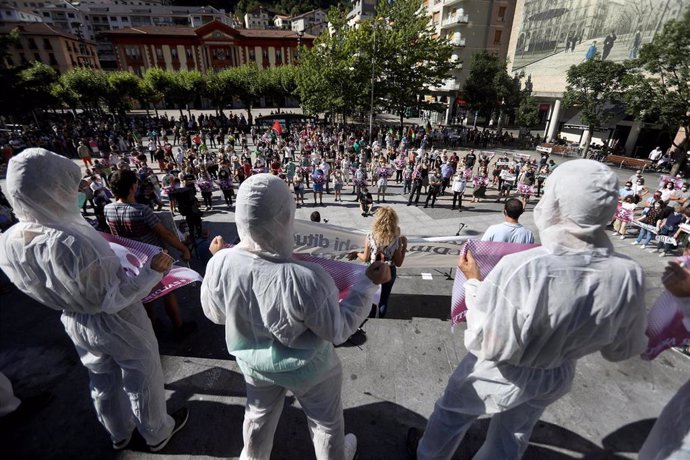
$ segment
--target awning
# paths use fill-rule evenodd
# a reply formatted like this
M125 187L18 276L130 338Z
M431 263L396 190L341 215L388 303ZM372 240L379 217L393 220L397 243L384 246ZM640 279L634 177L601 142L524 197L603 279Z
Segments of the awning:
M595 131L606 131L609 127L613 127L621 121L626 118L625 107L617 105L610 105L604 110L610 112L611 116L606 127L594 127ZM588 126L582 119L581 112L579 112L561 125L561 129L583 130L581 131L588 130Z

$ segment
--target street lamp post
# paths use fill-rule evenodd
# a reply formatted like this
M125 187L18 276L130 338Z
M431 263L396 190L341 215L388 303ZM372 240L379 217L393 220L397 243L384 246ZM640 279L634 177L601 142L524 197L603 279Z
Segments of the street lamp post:
M372 68L371 83L370 111L369 124L369 145L373 144L372 138L373 134L373 125L374 103L374 96L375 74L376 50L376 24L374 21L373 40Z

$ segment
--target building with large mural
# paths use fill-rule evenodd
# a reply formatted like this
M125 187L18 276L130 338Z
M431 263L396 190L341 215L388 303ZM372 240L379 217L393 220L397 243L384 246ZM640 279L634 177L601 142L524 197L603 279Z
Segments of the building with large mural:
M586 138L585 128L580 121L576 109L567 109L562 106L561 99L566 87L566 75L569 68L590 59L601 59L620 62L637 57L640 49L644 44L651 42L669 20L678 18L690 8L690 0L518 0L516 7L508 54L509 70L515 73L521 72L532 78L533 94L540 103L540 112L546 138L554 138L558 133L573 142ZM627 154L641 156L649 148L663 142L658 127L637 123L621 108L608 127L602 127L601 131L593 133L595 141L600 142L610 139L625 149Z

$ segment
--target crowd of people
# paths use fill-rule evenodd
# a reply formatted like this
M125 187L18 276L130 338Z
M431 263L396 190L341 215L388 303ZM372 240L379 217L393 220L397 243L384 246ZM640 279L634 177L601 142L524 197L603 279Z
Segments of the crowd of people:
M74 152L83 162L84 173L71 159L33 147L9 160L6 200L19 219L0 236L0 267L23 293L62 313L62 322L89 374L94 406L115 450L127 448L136 427L153 453L163 449L189 419L186 407L168 416L152 312L139 302L174 262L165 252L158 255L135 277L126 277L114 253L94 228L157 245L168 243L189 259L189 242L203 234L202 213L217 206L218 197L233 212L239 239L231 249L220 236L213 239L200 296L204 313L211 321L224 326L228 352L234 356L243 375L247 391L242 458L269 458L286 391L294 393L307 417L317 459L353 459L358 446L355 435L346 434L341 398L342 366L333 346L345 342L369 316L385 316L397 268L403 264L408 245L393 207L382 205L376 212L363 251L350 254L369 266L341 302L334 281L322 267L292 259L295 210L304 204L305 189L312 192L314 207L326 205L322 199L333 189L336 206L350 190L365 217L386 200L393 182L404 189L408 206L417 205L423 192L425 208L451 203L450 209L463 211L463 197L470 185L474 204L489 199L504 200L504 223L487 230L483 240L530 243L535 237L517 222L533 196L542 197L534 210L541 246L506 257L485 277L470 251L457 261L464 276L468 310L464 340L468 353L453 373L424 430L410 429L407 441L412 454L422 459L451 458L472 423L481 415L492 414L486 441L474 458L519 458L525 453L533 427L546 408L571 390L577 360L596 351L609 361L624 361L646 349L643 270L637 262L615 254L606 229L610 224L625 238L632 222L620 208L634 213L641 202L645 220L637 239L646 245L656 235L677 235L689 194L683 178L671 178L650 196L640 171L620 190L617 177L606 165L588 160L573 160L558 166L544 153L538 162L526 156L440 150L409 132L379 131L372 144L364 141L360 132L305 125L283 134L280 129L233 131L211 141L203 129L181 132L185 124L172 122L173 136L155 127L122 149L121 138L109 139L105 150L79 139ZM182 214L189 233L178 241L151 213L167 203L172 213ZM651 439L642 449L650 456L685 448L683 438L660 432L674 443ZM171 298L165 308L182 339L193 328L182 321ZM657 248L664 253L673 249L670 239ZM382 290L380 302L371 306L378 284Z

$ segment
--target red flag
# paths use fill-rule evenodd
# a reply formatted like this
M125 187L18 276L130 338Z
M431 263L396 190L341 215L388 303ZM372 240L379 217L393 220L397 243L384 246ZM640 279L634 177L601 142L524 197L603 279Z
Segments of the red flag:
M278 135L282 135L282 128L278 120L275 120L272 128Z

